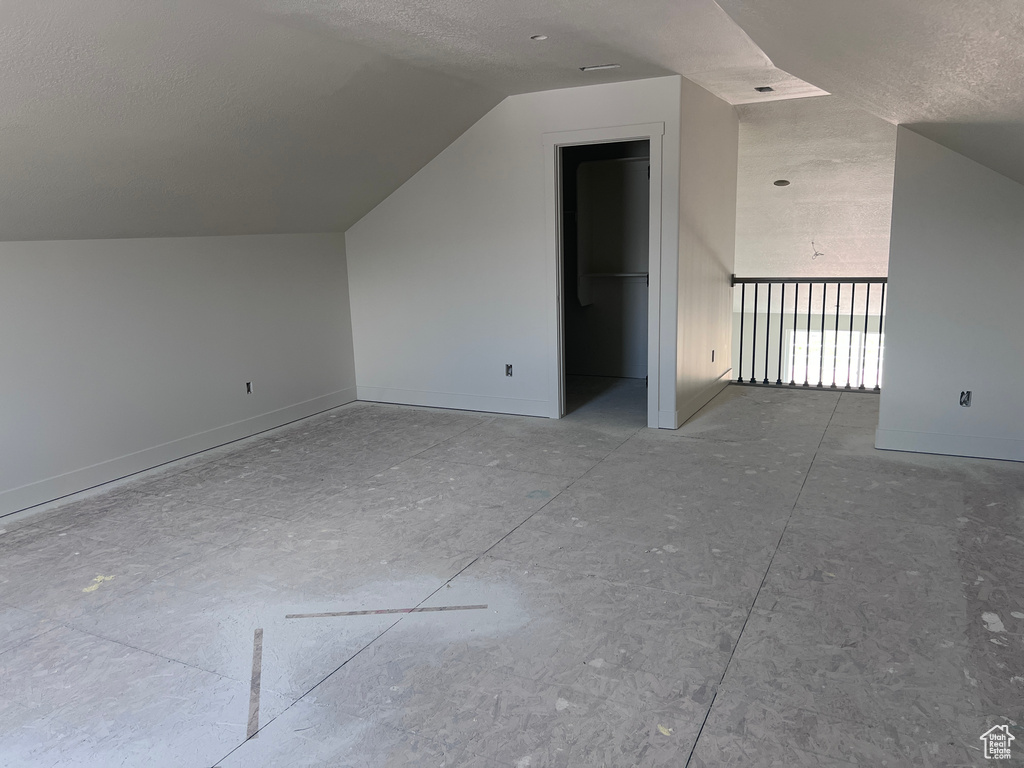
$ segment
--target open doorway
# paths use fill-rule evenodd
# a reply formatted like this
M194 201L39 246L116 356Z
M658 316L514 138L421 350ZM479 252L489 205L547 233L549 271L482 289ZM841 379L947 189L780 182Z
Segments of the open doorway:
M635 420L640 427L648 422L649 263L650 243L650 141L645 139L560 147L561 251L562 288L561 317L564 382L564 416L583 410L615 415L617 419Z

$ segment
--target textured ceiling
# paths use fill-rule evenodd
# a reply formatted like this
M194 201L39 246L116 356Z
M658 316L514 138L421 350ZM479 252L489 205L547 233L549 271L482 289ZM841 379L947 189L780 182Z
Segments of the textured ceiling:
M718 0L723 8L743 27L777 65L895 124L901 124L1024 184L1024 4L1017 0L989 0L969 3L960 0Z
M732 104L823 94L819 89L776 69L765 55L713 0L647 0L641 3L614 0L414 0L224 0L256 9L301 28L322 30L342 40L357 42L407 62L475 81L506 94L519 93L680 73ZM619 71L581 73L580 66L619 63ZM773 85L775 92L761 95L754 86ZM528 38L536 34L548 35L547 41L535 42Z
M740 128L737 194L737 246L735 272L740 275L782 277L885 276L887 272L896 134L896 127L834 96L750 105L739 108ZM772 182L781 179L790 180L790 186L778 187Z
M5 0L0 5L0 240L121 237L344 230L426 163L506 94L681 73L733 103L817 94L821 91L778 70L712 0L653 0L639 4L616 0L403 0ZM619 70L582 74L579 65L621 63ZM775 85L775 93L759 96L753 86ZM528 39L539 32L550 36L543 44Z
M471 83L410 66L365 48L285 26L219 3L172 0L92 0L88 2L4 2L0 7L0 239L14 240L318 231L343 229L411 175L502 96Z
M502 0L5 0L0 5L0 240L343 230L414 173L506 94L681 73L734 105L832 92L891 123L901 123L1024 183L1024 4L1017 0L965 3L955 0L743 0L689 0ZM621 69L583 74L578 66L613 62ZM776 87L764 97L752 90L757 84ZM547 34L545 42L529 41L531 34Z

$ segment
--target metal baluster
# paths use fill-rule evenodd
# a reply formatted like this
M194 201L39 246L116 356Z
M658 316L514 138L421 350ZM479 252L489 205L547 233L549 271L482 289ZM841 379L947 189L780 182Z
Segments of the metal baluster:
M836 307L836 311L834 335L833 376L833 381L830 388L836 388L837 355L838 347L838 333L840 309L841 291L841 283L837 283Z
M756 383L756 356L757 338L758 308L759 284L754 283L754 304L753 331L751 349L751 370L750 383Z
M806 333L805 350L805 377L804 386L809 387L809 353L810 329L813 288L813 283L808 281L808 291L807 308L805 328Z
M819 371L819 381L817 385L818 388L823 388L823 369L825 353L824 348L825 318L827 294L827 283L823 282L822 285L823 289L822 300L821 335Z
M799 283L794 283L794 318L793 329L794 333L791 356L791 379L789 383L790 386L795 386L795 365L797 330L797 317L799 294Z
M764 372L763 385L769 384L768 374L770 342L770 328L771 304L772 284L768 282L768 290L766 316L766 338Z
M849 330L848 357L848 377L845 389L851 389L852 367L852 353L853 335L852 335L854 320L855 301L856 291L856 282L851 285L851 296L850 300L851 304Z
M859 390L865 390L866 366L867 341L868 321L870 304L871 288L872 283L867 282L867 291L865 312L863 328L861 363L860 369L861 375Z
M882 355L882 344L883 322L885 310L886 283L883 283L881 296L878 341L878 358L876 366L876 380L875 391L880 393L880 382Z
M739 368L738 383L743 383L743 349L744 329L745 307L745 291L746 283L741 284L741 316L739 342Z
M774 386L785 386L786 324L786 302L789 292L787 283L793 283L792 339L788 386L799 386L796 377L797 351L799 343L801 283L806 283L807 291L805 314L804 387L811 387L810 357L812 318L815 285L821 284L821 320L813 326L819 330L818 388L825 388L826 331L830 313L829 285L836 285L832 337L833 347L830 389L867 390L868 327L872 310L873 286L881 285L878 333L877 366L875 392L880 391L882 366L884 354L881 339L883 333L887 285L886 278L843 278L818 280L794 278L737 278L733 275L732 284L741 288L740 304L739 351L737 383L771 386L771 365L777 364ZM848 334L846 380L841 388L839 384L839 337L845 298L850 316L845 327ZM858 326L857 313L858 285L865 285L864 316L858 347L854 343L854 332ZM747 287L748 283L754 287L753 323L749 341L747 337ZM777 351L772 349L773 312L779 302ZM762 335L760 311L762 301L760 289L761 284L767 285L764 330ZM759 376L757 355L761 340L764 344L762 370ZM851 285L849 300L843 296L843 285ZM779 297L774 296L776 283L781 286Z
M782 373L782 350L784 331L784 322L785 302L786 284L782 283L780 303L780 313L779 336L777 378L776 385L781 387L782 383L781 375Z

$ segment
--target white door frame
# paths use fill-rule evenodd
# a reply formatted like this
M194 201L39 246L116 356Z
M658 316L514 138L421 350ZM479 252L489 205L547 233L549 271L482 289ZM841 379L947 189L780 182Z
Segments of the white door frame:
M662 142L664 122L548 133L543 134L547 184L545 192L548 276L548 284L554 286L553 321L549 322L550 344L555 356L549 365L549 397L553 406L550 416L557 419L564 415L565 395L563 316L564 292L563 279L561 173L559 151L561 147L648 139L650 156L648 291L648 370L647 419L649 428L659 427L661 262L662 240Z

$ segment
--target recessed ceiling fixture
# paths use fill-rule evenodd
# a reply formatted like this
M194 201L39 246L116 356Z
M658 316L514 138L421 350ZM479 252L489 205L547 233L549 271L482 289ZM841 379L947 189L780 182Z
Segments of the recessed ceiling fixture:
M584 72L615 69L620 67L620 65L615 63L611 64L594 65L581 67L579 69Z
M773 181L774 185L780 187L784 187L790 185L791 181L784 179L780 179Z
M753 89L760 93L766 93L773 92L774 88L770 86L760 86Z
M543 41L548 39L548 36L544 34L531 35L530 39L534 41Z

